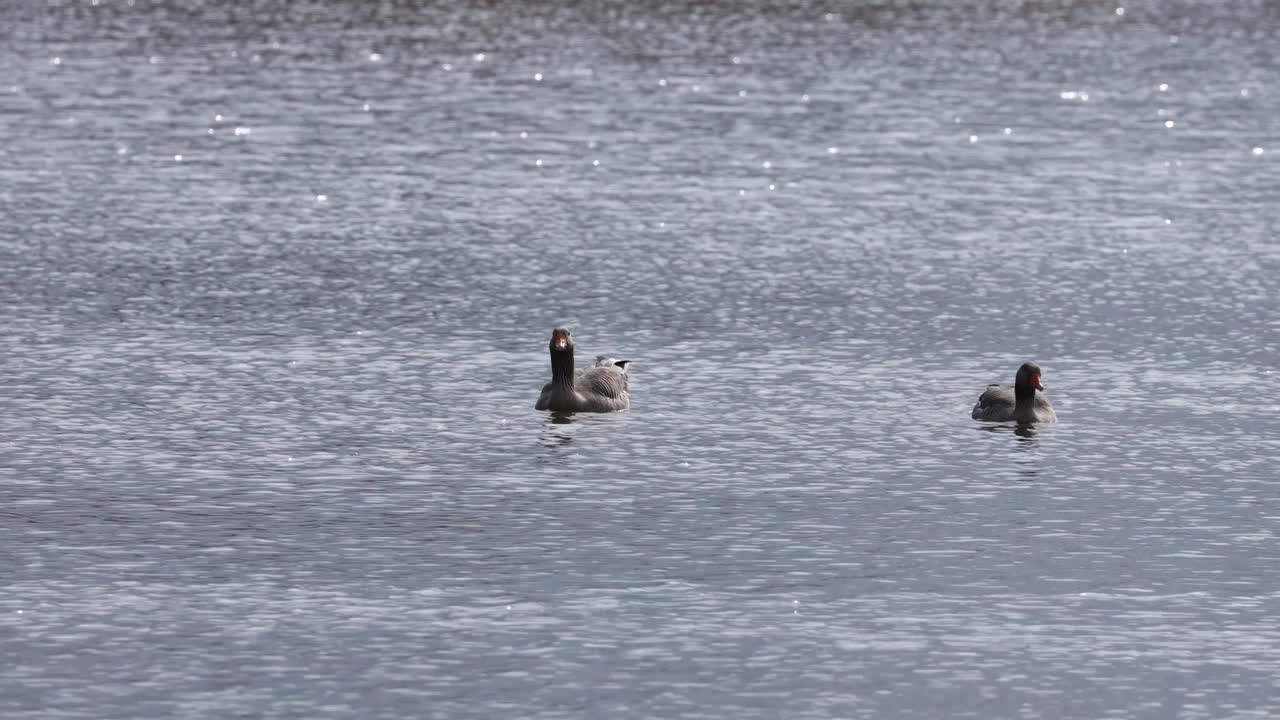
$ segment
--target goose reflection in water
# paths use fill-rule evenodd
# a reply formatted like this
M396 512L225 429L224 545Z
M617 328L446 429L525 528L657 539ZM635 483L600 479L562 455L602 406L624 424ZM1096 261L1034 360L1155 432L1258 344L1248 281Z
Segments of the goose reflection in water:
M573 432L568 426L574 422L574 414L567 412L554 412L549 415L539 435L539 444L549 451L562 451L567 449L574 439ZM551 460L544 452L539 458L542 462Z
M548 420L549 424L558 425L567 425L574 422L575 413L570 411L553 411L549 413Z
M1050 428L1032 423L1001 423L999 424L985 424L977 427L978 431L993 433L1011 433L1021 442L1028 442L1034 445L1040 435Z
M1038 453L1041 442L1041 436L1050 426L1046 426L1027 423L1002 423L1000 424L985 424L978 427L979 431L1001 434L1006 433L1011 434L1016 442L1013 460L1016 465L1015 472L1024 480L1030 481L1040 478L1040 459Z

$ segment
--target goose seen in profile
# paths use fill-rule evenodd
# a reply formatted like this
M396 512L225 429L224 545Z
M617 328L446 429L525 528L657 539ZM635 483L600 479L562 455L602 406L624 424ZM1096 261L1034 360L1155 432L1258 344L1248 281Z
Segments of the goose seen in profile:
M1043 395L1042 370L1035 362L1026 362L1018 370L1013 385L990 384L980 396L972 411L972 418L979 420L1041 424L1056 423L1056 415L1049 400Z

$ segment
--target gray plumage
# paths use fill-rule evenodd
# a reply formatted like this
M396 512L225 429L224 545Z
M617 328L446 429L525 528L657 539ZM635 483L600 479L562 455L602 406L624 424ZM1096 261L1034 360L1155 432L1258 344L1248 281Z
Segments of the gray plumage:
M973 419L990 421L1044 424L1056 422L1056 415L1049 400L1043 394L1040 366L1032 362L1026 362L1019 368L1013 385L990 384L980 396L971 413Z
M588 368L575 368L573 357L574 347L571 334L567 329L558 328L553 331L550 347L553 380L544 386L535 406L536 410L545 410L579 412L609 412L627 409L629 405L627 366L628 361L615 359L602 355L597 357L595 365Z
M625 373L627 364L631 361L627 360L620 360L604 355L597 355L595 360L594 367L604 367L615 366L622 369Z

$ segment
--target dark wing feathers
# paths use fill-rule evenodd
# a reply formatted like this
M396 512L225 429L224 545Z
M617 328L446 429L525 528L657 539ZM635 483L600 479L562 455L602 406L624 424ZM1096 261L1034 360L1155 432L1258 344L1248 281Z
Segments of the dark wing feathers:
M626 392L628 385L628 379L625 371L618 367L610 365L608 366L587 368L580 370L577 380L583 390L606 397L615 399L619 398Z
M1006 415L1011 417L1015 406L1013 386L1003 386L996 384L990 384L980 396L972 412L972 417L976 419L1003 419Z

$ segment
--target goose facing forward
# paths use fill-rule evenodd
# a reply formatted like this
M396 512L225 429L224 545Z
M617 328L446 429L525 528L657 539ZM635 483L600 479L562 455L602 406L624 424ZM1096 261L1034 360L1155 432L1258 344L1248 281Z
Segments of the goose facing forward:
M1018 370L1013 385L989 385L979 398L972 411L972 419L991 421L1046 424L1056 422L1056 415L1048 399L1042 394L1041 369L1035 362L1026 362Z
M574 345L570 330L563 328L555 328L549 344L552 380L544 386L535 406L537 410L577 412L608 412L622 410L629 408L627 360L615 360L606 356L598 356L595 366L577 369L574 365Z

